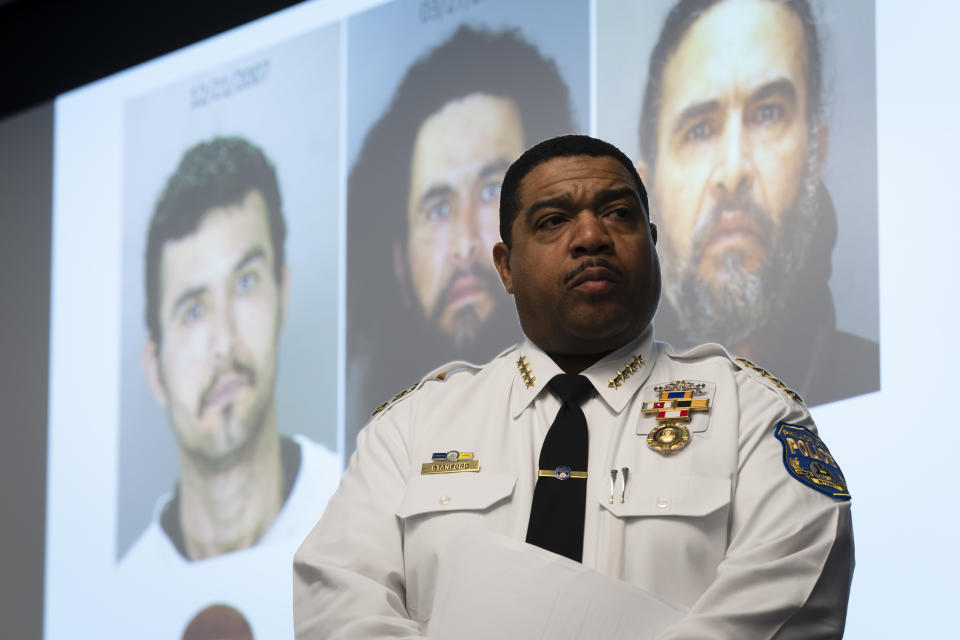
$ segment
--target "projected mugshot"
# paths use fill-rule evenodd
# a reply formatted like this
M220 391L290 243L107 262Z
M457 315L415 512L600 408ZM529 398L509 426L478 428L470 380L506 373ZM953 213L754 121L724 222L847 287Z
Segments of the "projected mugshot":
M820 404L879 388L878 344L836 328L833 303L828 285L837 221L831 198L820 177L830 138L825 112L820 34L808 2L680 0L670 11L651 54L640 120L641 173L647 181L659 230L665 299L656 322L659 337L680 346L713 340L775 372L811 404Z
M500 183L511 158L522 152L523 129L516 103L510 98L475 93L447 103L423 121L415 139L410 167L410 182L407 209L407 237L398 244L398 280L409 279L421 317L456 348L474 344L481 328L497 309L499 283L487 255L498 237L498 210Z
M338 173L338 73L339 29L333 26L232 61L131 100L125 114L122 316L117 453L115 541L116 637L129 637L145 627L158 637L176 637L206 628L227 634L232 610L257 637L291 637L289 566L293 553L320 515L339 478L336 386L337 314L328 304L336 295L337 238L327 230L337 227L340 177ZM257 82L200 105L191 97L212 78L232 78L251 66L264 70ZM305 87L305 74L318 80Z
M279 545L281 558L292 551L309 528L340 470L335 455L304 436L281 436L277 428L276 392L278 345L288 305L291 273L284 253L287 230L276 171L261 149L242 137L216 137L189 148L164 186L150 221L145 253L145 319L149 335L143 347L143 367L156 402L165 410L179 450L179 476L173 494L159 503L153 520L123 559L124 574L134 581L158 574L176 575L180 567L258 545ZM259 576L257 563L277 561L266 556L258 561L246 556L236 559L233 570ZM221 580L229 576L228 564L219 566ZM197 600L219 594L217 587Z
M367 134L348 183L348 365L349 369L347 449L352 451L354 439L375 408L398 392L398 379L417 378L439 364L454 359L488 359L495 350L520 336L516 315L493 267L492 247L499 239L499 190L505 169L531 142L574 130L569 91L554 62L546 58L517 31L495 31L462 25L451 37L418 60L404 75L387 111Z
M275 173L260 150L241 138L217 138L189 149L168 183L151 220L146 259L146 320L150 336L144 347L144 368L157 402L165 407L180 450L180 482L174 498L164 509L159 522L165 536L186 559L197 560L253 545L264 535L278 514L291 487L284 487L284 478L295 478L300 454L283 457L275 410L276 347L288 296L289 275L284 256L285 225ZM288 441L287 448L300 446Z

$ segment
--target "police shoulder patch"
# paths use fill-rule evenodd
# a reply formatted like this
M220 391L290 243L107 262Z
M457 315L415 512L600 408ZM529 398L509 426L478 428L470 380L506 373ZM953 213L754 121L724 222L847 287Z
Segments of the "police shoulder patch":
M847 500L851 498L845 479L838 465L821 439L805 427L780 421L775 431L775 437L780 441L783 448L783 461L788 473L802 483L822 493L841 500Z

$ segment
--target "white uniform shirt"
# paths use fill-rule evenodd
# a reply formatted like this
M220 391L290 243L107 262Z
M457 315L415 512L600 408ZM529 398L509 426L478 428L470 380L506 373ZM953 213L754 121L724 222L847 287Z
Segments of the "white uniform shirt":
M293 636L289 565L297 546L317 520L336 484L340 468L336 455L305 437L297 435L292 438L300 446L301 458L299 472L281 511L262 538L252 547L197 561L189 561L181 555L159 523L159 515L172 497L169 493L158 502L152 522L123 558L119 569L114 608L118 634L112 637L171 639L180 638L187 625L196 614L214 604L226 604L238 610L249 623L255 638L288 638Z
M773 433L780 421L814 428L806 408L753 369L738 364L718 345L706 345L681 353L652 340L652 329L583 372L597 391L582 404L590 436L583 565L642 588L687 612L681 621L660 633L662 638L838 637L842 632L853 562L849 504L807 487L785 470L783 446ZM298 638L418 637L428 632L441 548L462 533L484 530L524 540L537 473L540 447L561 403L545 386L561 369L529 340L481 368L463 365L433 376L380 413L359 436L357 450L321 521L302 545L295 558L295 624ZM706 382L710 411L699 412L690 423L691 441L687 447L668 457L648 448L646 435L657 421L640 410L643 401L658 400L654 386L680 380ZM470 451L482 469L478 472L421 476L421 467L435 452ZM610 469L630 468L621 504L619 484L610 504ZM617 376L638 355L646 363L632 374ZM511 588L504 584L480 584L462 577L475 590ZM524 355L533 384L524 382L517 360ZM511 612L491 611L489 615L508 616Z

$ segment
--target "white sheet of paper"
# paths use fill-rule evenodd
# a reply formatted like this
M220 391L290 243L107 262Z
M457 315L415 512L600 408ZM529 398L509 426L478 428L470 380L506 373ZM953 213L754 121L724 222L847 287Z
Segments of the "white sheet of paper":
M428 633L431 638L483 639L592 638L641 640L655 637L657 633L683 616L685 611L640 588L610 577L565 558L517 540L487 533L463 535L441 552L438 562L437 587Z

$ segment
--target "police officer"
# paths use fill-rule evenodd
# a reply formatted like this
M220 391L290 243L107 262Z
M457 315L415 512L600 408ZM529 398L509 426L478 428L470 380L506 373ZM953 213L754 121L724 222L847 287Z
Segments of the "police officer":
M676 615L645 619L644 637L839 637L843 630L853 562L849 494L841 471L820 438L802 401L780 381L750 362L734 359L719 345L703 345L681 353L654 339L651 321L660 296L660 270L645 189L631 162L614 146L586 136L563 136L532 146L509 168L502 187L500 234L492 256L507 292L513 295L525 340L482 367L457 362L439 369L382 407L358 439L358 448L327 511L295 556L295 625L298 638L418 637L430 632L439 581L467 591L482 608L486 593L506 590L520 604L532 593L529 586L511 584L482 573L451 580L443 549L461 537L485 532L525 541L533 554L538 546L669 604ZM503 621L503 629L521 629L524 606L482 614ZM583 629L590 629L590 612L585 609Z

